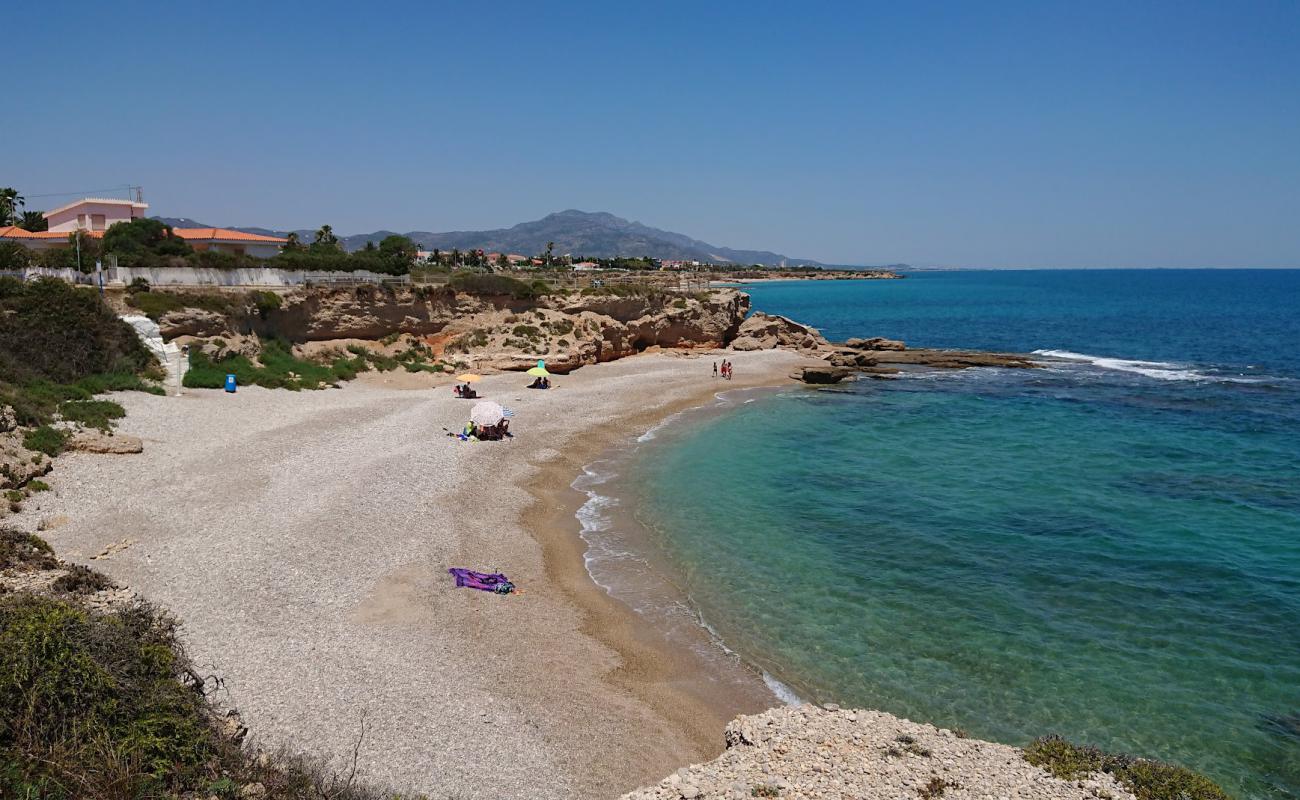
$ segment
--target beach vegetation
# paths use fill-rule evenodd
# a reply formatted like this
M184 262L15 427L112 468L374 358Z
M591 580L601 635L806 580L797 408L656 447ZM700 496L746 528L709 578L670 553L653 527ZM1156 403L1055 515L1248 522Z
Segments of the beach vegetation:
M48 483L39 479L32 479L26 484L25 488L31 493L50 491L51 488Z
M0 529L0 569L22 568L27 569L53 569L59 564L50 545L37 535L6 527Z
M261 317L265 318L269 312L279 310L283 304L283 299L278 293L271 291L253 291L250 296L253 305Z
M64 431L52 427L48 425L42 425L24 433L23 444L26 449L42 453L48 456L53 457L61 453L66 443L67 435Z
M154 321L158 321L161 317L170 312L189 308L203 310L225 315L235 312L238 298L229 294L215 293L167 291L165 292L145 290L127 294L126 303Z
M778 788L769 784L753 784L750 793L752 797L758 797L769 798L778 797L780 793Z
M1140 800L1229 800L1229 795L1209 778L1186 768L1156 760L1106 752L1090 745L1077 745L1059 736L1049 735L1035 740L1024 751L1025 760L1046 770L1061 780L1077 780L1096 773L1109 774Z
M74 422L106 432L111 429L113 421L125 417L125 409L118 403L106 400L73 400L62 403L59 407L59 412L64 420Z
M530 283L505 275L464 271L459 271L452 274L448 285L457 292L478 296L499 297L508 297L519 300L533 299L551 292L549 285L540 280Z
M198 796L362 800L394 797L358 783L355 768L339 773L309 758L284 751L263 759L221 730L222 714L210 698L221 681L200 674L177 640L177 621L149 604L135 601L109 613L90 613L70 598L51 598L17 593L0 596L0 796L27 798L128 798ZM98 581L81 576L76 590L83 593ZM27 556L40 557L46 550L28 545Z

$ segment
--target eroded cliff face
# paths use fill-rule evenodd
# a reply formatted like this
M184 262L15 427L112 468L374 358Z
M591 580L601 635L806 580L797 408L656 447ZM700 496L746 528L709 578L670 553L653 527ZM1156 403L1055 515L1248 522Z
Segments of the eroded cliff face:
M282 295L279 308L249 308L228 315L188 308L166 314L159 321L164 338L200 345L219 338L225 348L256 355L258 337L277 337L297 344L349 340L379 340L397 336L418 337L443 359L477 368L525 369L544 358L550 369L563 372L587 364L613 360L652 348L721 348L735 339L749 309L749 296L729 288L688 294L654 292L635 296L569 293L529 299L466 294L443 288L393 289L365 286L352 288L298 290Z

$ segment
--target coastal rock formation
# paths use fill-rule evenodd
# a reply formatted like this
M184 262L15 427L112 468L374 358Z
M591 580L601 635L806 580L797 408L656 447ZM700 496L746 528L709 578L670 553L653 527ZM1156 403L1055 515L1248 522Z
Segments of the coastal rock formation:
M836 384L853 374L854 370L845 367L813 365L803 367L791 377L809 384Z
M874 338L850 338L841 346L831 349L824 357L832 366L858 370L875 375L887 375L901 371L897 365L906 365L942 369L959 369L973 367L1033 368L1040 366L1024 355L975 351L924 349L908 349L904 342L876 337Z
M0 489L10 489L23 486L33 479L49 472L52 465L51 459L42 453L31 451L24 446L21 431L11 430L0 433Z
M220 338L219 351L257 355L257 337L273 337L300 343L390 339L403 336L419 338L436 356L469 368L527 369L543 358L551 370L564 373L582 365L614 360L652 348L718 348L735 339L749 309L749 295L728 288L694 293L655 291L593 291L549 294L533 298L471 294L444 287L391 288L365 285L356 287L298 289L281 296L279 307L241 310L225 315L191 307L169 312L159 320L164 338L201 346ZM811 330L790 322L791 329L780 334L782 341L803 341Z
M775 708L758 715L739 717L725 728L726 751L713 761L680 769L657 784L624 795L624 800L690 800L694 798L724 798L728 800L756 797L809 798L944 798L948 800L1019 797L1040 800L1133 800L1134 796L1105 774L1066 782L1025 761L1019 748L962 737L959 733L912 722L881 712L801 705Z
M743 351L779 348L802 350L813 350L827 345L827 342L816 329L791 320L787 317L759 312L755 312L738 327L736 338L731 342L732 349Z
M906 349L905 343L901 341L888 339L881 337L866 338L850 338L845 341L845 346L851 348L859 350L880 350L901 351Z

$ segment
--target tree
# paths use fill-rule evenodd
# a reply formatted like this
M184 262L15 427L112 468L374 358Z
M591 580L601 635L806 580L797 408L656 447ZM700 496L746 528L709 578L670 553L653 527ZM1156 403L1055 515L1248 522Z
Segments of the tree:
M24 246L14 241L0 241L0 271L19 271L31 265L33 253Z
M439 248L435 248L432 252L431 260L437 265L442 266L442 254Z
M551 263L552 255L555 243L552 241L548 241L546 248L545 259L548 267Z
M378 249L384 257L413 260L418 252L418 247L414 241L405 236L395 234L385 237L379 244Z
M459 266L461 263L461 254L458 248L453 248L451 255L451 265L453 268Z
M109 227L102 239L103 252L126 256L137 263L143 263L164 257L189 255L194 251L187 242L176 235L172 228L158 220L146 218L137 218L127 222L118 222ZM84 268L88 241L94 241L89 237L82 237L81 242Z
M338 239L333 232L331 225L324 225L315 233L315 239L309 249L311 253L324 254L335 254L343 252Z
M286 237L286 241L282 248L282 252L301 252L306 249L301 242L299 235L295 232L289 232Z
M42 232L48 230L49 224L43 212L35 211L23 211L18 224L19 227L30 232Z
M499 253L497 258L496 265L498 268L504 270L509 269L510 263L508 258L505 253Z
M0 191L0 226L7 226L17 224L19 217L18 209L25 204L25 200L13 187L2 187Z

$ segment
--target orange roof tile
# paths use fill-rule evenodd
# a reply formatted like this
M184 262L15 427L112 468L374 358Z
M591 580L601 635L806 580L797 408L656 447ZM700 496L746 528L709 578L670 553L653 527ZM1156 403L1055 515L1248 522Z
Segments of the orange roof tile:
M0 239L57 240L65 240L73 233L68 231L53 231L31 232L15 226L0 227ZM104 231L98 231L82 230L83 235L93 238L102 238Z
M288 239L279 237L268 236L229 229L215 228L174 228L174 233L182 239L193 240L256 242L284 244Z

